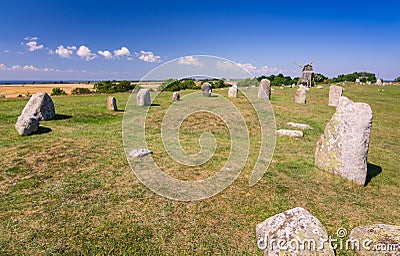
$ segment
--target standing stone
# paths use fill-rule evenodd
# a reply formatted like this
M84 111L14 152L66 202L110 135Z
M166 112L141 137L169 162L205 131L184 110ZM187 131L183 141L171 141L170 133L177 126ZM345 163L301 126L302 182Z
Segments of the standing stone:
M29 135L38 131L39 125L39 121L36 117L32 116L23 116L21 115L18 119L15 125L15 128L19 134L23 136L25 135Z
M39 92L33 95L32 95L28 102L22 111L21 116L28 117L36 117L39 121L42 120L47 120L51 119L55 117L55 109L54 104L50 96L45 92Z
M116 111L118 110L116 100L114 97L109 96L107 100L107 109L109 110Z
M358 77L355 81L356 83L360 83L360 79Z
M203 96L207 97L211 97L212 89L212 85L210 83L206 82L202 85L202 88L201 86Z
M328 233L320 221L306 210L300 207L296 207L285 212L273 216L260 223L256 227L257 247L262 250L266 256L285 255L319 255L334 256L335 254L328 242Z
M262 79L259 86L258 95L258 99L266 99L270 100L271 91L271 87L270 80L266 79Z
M228 97L237 98L238 90L236 83L234 86L233 84L233 86L229 88L228 93Z
M331 106L338 106L339 100L342 95L343 89L343 88L339 86L333 86L335 85L331 86L330 85L329 94L329 101L328 105Z
M377 85L383 85L383 81L381 79L377 79L376 84Z
M180 96L179 92L173 92L172 99L174 101L179 101L180 100Z
M301 104L305 104L306 102L306 90L304 88L300 87L301 88L297 89L295 96L295 102Z
M140 89L138 93L137 94L137 105L140 106L151 106L150 93L148 89Z
M375 225L357 227L352 230L350 234L350 240L355 247L349 249L354 249L358 255L363 256L393 255L400 255L400 226L396 226L384 224L373 224Z
M372 111L369 105L365 103L354 103L346 97L341 97L335 113L327 125L317 144L315 155L315 163L318 168L328 171L353 181L361 185L365 185L367 174L367 160L370 137L370 132L372 124Z

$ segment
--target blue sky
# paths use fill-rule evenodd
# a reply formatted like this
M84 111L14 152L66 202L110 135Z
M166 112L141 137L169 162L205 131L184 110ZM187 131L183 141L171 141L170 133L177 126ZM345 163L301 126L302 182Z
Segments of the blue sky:
M1 1L0 50L0 80L18 80L53 79L57 80L78 79L100 80L105 79L140 79L156 66L179 57L197 54L219 56L240 63L256 76L282 72L287 75L298 76L301 70L293 63L305 64L315 58L315 71L330 76L357 71L367 71L375 73L385 80L392 80L400 75L400 4L396 1L271 1L86 1L7 1Z

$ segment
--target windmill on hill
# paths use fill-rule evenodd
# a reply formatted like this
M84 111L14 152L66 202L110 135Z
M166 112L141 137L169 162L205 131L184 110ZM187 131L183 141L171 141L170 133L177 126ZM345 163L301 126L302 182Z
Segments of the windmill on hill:
M315 85L314 76L313 66L312 65L315 60L314 58L311 62L303 66L297 63L294 63L301 68L302 68L302 74L298 82L298 85L301 84L307 87L311 87L311 86Z

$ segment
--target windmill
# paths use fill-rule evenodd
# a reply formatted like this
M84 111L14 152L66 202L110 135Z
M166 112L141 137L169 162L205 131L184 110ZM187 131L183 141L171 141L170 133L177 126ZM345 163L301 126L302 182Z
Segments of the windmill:
M314 85L315 83L314 78L314 74L313 67L312 65L315 60L315 57L311 62L303 66L297 63L294 63L302 69L302 73L301 77L298 82L298 84L301 84L307 87L310 87Z

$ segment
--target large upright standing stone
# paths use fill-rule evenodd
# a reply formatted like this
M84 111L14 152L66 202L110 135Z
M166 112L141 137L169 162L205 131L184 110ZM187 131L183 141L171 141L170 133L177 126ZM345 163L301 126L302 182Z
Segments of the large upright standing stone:
M107 109L109 110L116 111L118 110L116 100L114 97L109 96L107 100Z
M202 88L201 86L203 96L207 97L211 97L212 89L212 85L210 83L206 82L202 85Z
M338 106L339 100L342 95L343 89L343 88L339 86L333 86L335 85L331 86L330 85L329 94L329 101L328 105L331 106Z
M369 105L365 103L354 103L346 97L341 97L335 113L327 125L317 144L315 155L315 163L318 168L328 171L353 181L361 185L365 185L367 174L367 160L370 137L370 132L372 124L372 111Z
M228 93L228 97L237 98L238 92L238 88L236 84L235 84L229 88Z
M150 93L148 89L140 89L138 93L137 94L137 105L140 106L151 106Z
M32 117L30 116L36 117L39 121L42 120L47 120L51 119L55 117L55 109L54 104L50 96L45 92L39 92L33 95L32 95L28 102L22 111L21 116L26 117Z
M293 255L319 255L334 256L335 254L328 242L328 233L320 221L306 210L300 207L296 207L282 213L272 216L256 226L256 230L257 244L258 248L262 250L266 256Z
M296 90L295 98L295 102L301 104L305 104L306 102L306 89L302 87L301 87Z
M258 99L266 99L270 100L271 91L271 87L270 80L266 79L262 79L259 85L258 95Z

